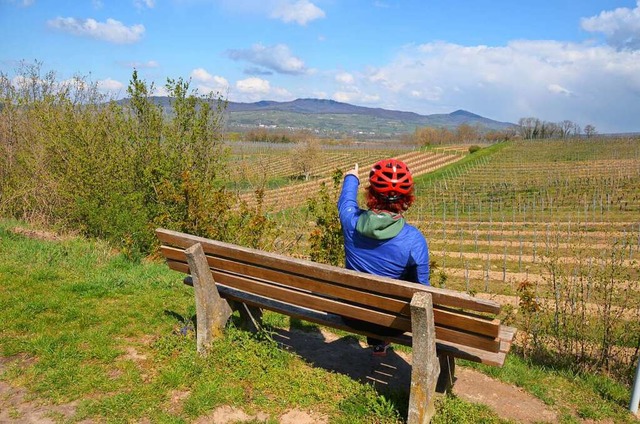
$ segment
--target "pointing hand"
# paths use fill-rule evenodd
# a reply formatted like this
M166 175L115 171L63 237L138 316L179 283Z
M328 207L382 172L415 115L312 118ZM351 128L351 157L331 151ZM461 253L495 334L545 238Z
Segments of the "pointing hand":
M359 167L357 163L356 163L353 169L349 170L345 175L353 175L358 178Z

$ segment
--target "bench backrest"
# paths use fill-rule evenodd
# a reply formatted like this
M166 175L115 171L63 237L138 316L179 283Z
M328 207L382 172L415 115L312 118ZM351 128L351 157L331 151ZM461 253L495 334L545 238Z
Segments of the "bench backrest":
M500 305L492 301L475 298L464 293L391 279L248 248L164 229L157 229L156 233L162 244L161 251L167 260L169 267L180 272L190 273L184 250L197 243L201 243L213 276L222 296L244 300L238 293L245 293L315 311L357 319L407 332L411 332L410 304L413 294L419 291L428 291L432 296L438 349L454 356L494 365L502 365L513 335L512 329L502 326L495 316L500 310ZM411 337L397 337L394 341L406 344L411 344ZM268 304L256 302L260 306L280 311L277 307L269 308Z

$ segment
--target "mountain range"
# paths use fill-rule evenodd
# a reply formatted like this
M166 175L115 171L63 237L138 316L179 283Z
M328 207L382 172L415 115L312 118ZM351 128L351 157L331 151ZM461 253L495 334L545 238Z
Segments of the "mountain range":
M370 135L391 136L414 131L418 127L428 126L454 129L462 124L477 126L485 130L502 130L515 126L511 123L497 121L463 110L457 110L448 114L421 115L411 112L357 106L332 100L306 98L287 102L263 101L252 103L228 102L227 109L228 117L227 122L230 128L243 128L261 126L273 128L300 128L313 129L320 132L335 132Z
M259 127L280 130L310 130L322 135L333 136L343 135L381 138L392 137L413 132L420 127L438 127L452 130L463 124L474 126L486 131L493 130L504 130L515 126L515 124L493 120L464 110L457 110L448 114L440 114L422 115L411 112L366 107L325 99L304 98L286 102L268 101L260 101L253 103L228 102L225 110L227 131L245 131ZM153 97L154 101L170 113L171 103L169 97Z

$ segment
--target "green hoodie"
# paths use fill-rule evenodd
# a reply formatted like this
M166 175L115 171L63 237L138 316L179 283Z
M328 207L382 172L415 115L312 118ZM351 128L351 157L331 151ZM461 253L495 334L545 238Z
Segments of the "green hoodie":
M371 238L379 240L386 240L395 237L403 228L405 221L402 215L384 211L377 211L369 210L359 216L356 227L356 231L362 235Z

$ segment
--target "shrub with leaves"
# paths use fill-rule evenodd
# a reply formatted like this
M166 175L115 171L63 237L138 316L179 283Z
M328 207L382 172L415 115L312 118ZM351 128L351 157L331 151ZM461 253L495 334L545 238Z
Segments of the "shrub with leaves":
M189 81L168 79L166 86L171 107L166 110L152 97L155 87L148 84L134 71L127 90L128 97L118 103L97 92L97 86L80 77L61 83L53 72L43 73L41 63L22 64L15 79L0 73L0 214L27 220L38 220L46 224L63 226L90 236L104 238L122 246L130 256L139 256L151 252L156 242L153 229L159 226L254 246L262 245L261 238L269 236L273 227L262 208L262 203L250 210L239 203L237 196L225 189L220 177L224 177L227 155L222 143L222 132L224 101L212 95L202 96L190 88Z
M316 198L309 199L308 204L309 211L315 217L315 226L310 235L310 259L317 262L340 266L344 266L344 245L342 231L337 208L337 202L343 174L341 170L336 170L333 175L333 181L332 188L323 183L319 193Z

